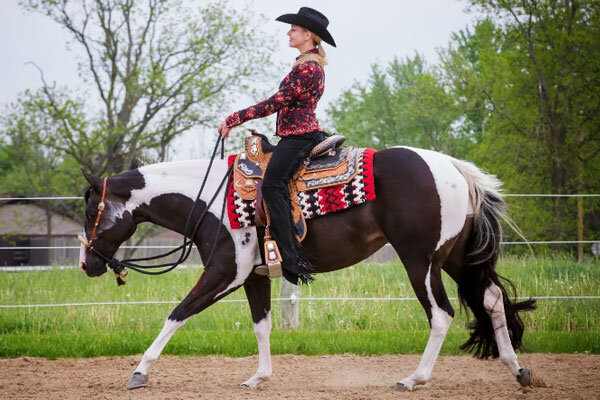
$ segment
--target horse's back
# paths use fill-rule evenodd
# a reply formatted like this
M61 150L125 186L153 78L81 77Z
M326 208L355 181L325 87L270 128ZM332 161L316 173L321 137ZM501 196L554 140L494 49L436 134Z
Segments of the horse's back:
M439 235L434 247L436 250L449 239L455 236L462 230L469 207L469 189L466 179L453 164L454 159L444 154L429 150L407 147L395 147L380 151L375 154L374 161L376 193L378 198L387 203L384 207L388 210L394 209L401 214L404 224L413 224L417 230L417 225L429 225L423 229L438 229ZM390 216L387 211L385 215Z

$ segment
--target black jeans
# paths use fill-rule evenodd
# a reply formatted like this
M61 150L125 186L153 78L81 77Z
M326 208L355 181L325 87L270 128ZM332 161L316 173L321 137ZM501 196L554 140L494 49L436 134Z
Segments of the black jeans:
M271 235L278 245L283 260L282 265L283 278L296 285L298 281L298 267L297 242L295 236L291 214L290 197L288 191L288 183L315 145L326 137L320 130L299 135L283 137L277 144L264 175L262 186L262 193L269 212L271 221L270 230Z

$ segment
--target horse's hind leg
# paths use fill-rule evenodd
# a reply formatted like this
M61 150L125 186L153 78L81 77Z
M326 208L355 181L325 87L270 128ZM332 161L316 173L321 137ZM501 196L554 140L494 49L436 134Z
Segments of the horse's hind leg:
M493 283L485 290L484 297L484 308L490 317L494 330L494 334L498 350L499 356L503 363L523 387L532 385L532 370L526 367L521 369L517 360L517 356L513 348L508 330L504 306L503 295L501 289Z
M127 389L132 389L147 386L148 376L148 371L157 360L170 339L177 330L192 316L200 312L216 302L221 298L240 287L233 288L224 293L231 281L218 272L215 272L211 269L203 274L201 281L172 312L167 319L161 331L150 347L145 352L140 363L135 370L133 375L127 385Z
M468 251L467 244L472 234L473 217L467 219L464 230L444 265L444 270L458 283L460 292L460 286L469 287L469 292L479 293L479 287L484 287L483 298L472 297L469 302L465 297L465 292L462 293L463 298L472 310L478 324L483 327L491 321L490 334L482 333L488 329L482 329L481 337L487 340L478 340L488 344L482 346L481 353L477 354L483 358L494 356L493 339L498 350L497 354L503 363L522 386L530 386L532 382L532 370L527 367L520 368L509 332L510 320L505 307L506 300L502 289L488 275L480 273L490 266L480 264L469 267L465 265L466 252ZM472 349L471 340L461 347L467 349ZM517 321L513 313L512 323L516 325ZM482 308L480 313L477 308L478 303ZM479 272L475 274L469 273L469 270ZM489 317L489 322L485 317L486 313ZM485 351L486 346L491 348Z
M430 378L434 365L454 316L454 311L449 301L442 283L440 263L447 257L445 246L432 257L429 261L426 256L414 254L403 254L401 258L407 270L413 288L421 304L425 309L430 323L430 335L417 369L409 376L397 382L396 387L399 391L413 390L415 386L425 384ZM448 248L453 244L449 243Z
M254 325L254 331L258 344L258 369L253 377L242 383L242 386L253 387L257 387L263 382L270 379L272 373L270 349L271 315L270 311L271 303L271 281L268 277L255 274L251 274L244 284L244 287L251 310L252 317Z

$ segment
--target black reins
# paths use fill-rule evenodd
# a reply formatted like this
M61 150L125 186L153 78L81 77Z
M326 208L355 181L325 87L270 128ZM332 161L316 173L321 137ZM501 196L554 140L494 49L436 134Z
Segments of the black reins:
M195 223L190 233L189 230L192 217L204 189L220 143L221 145L221 159L224 159L224 139L220 137L217 141L201 186L186 221L184 232L184 240L182 245L165 253L149 257L120 260L114 257L108 257L93 246L88 248L104 261L105 261L117 276L117 281L120 286L126 282L121 279L126 275L125 267L137 272L148 275L158 275L166 273L172 270L185 261L191 253L194 244L193 240L205 216L224 186L228 186L231 178L232 167L229 167L226 173L212 197L207 204L203 212ZM223 201L221 213L217 230L214 238L212 247L207 260L204 264L207 269L213 256L220 233L226 205L227 194L225 193L223 197ZM174 262L152 265L142 265L135 262L148 261L166 257L181 250L178 260ZM159 271L145 271L148 269L157 269L164 268Z

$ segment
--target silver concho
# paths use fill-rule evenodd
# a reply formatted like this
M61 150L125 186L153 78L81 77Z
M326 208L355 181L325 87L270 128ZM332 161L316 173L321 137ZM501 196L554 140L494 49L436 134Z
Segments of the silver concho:
M242 163L240 163L239 162L238 167L241 171L247 175L252 175L253 171L248 168L249 167Z
M252 138L251 145L251 153L253 156L257 156L259 154L258 149L258 138L254 137L256 138Z

